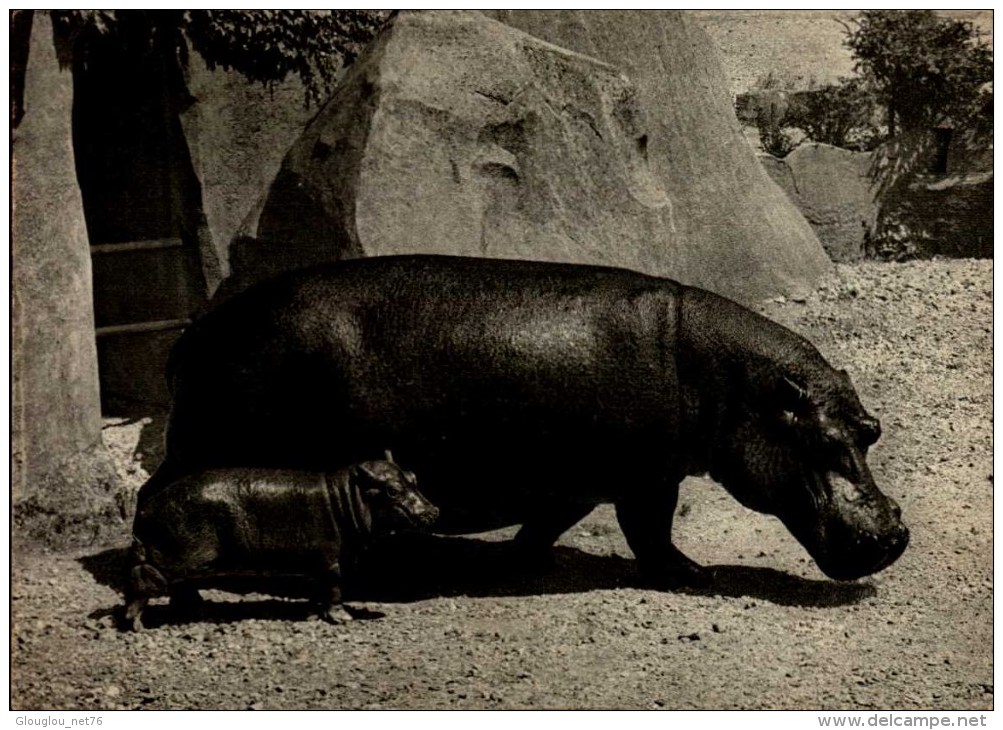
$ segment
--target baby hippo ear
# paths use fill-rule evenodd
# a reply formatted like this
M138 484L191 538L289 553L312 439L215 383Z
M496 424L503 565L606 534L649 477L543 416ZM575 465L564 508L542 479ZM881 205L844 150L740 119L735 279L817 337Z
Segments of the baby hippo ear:
M376 496L386 491L387 487L387 482L386 475L379 473L376 469L376 464L372 462L363 462L353 466L351 474L352 479L356 487L360 489L365 496Z

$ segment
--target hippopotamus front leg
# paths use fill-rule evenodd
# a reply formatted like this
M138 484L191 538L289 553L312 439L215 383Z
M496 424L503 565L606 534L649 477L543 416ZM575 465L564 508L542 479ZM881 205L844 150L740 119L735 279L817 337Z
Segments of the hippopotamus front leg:
M179 619L188 621L199 618L204 608L205 601L197 589L187 585L179 585L171 588L169 592L171 609Z
M334 559L320 577L318 583L318 594L317 601L319 605L319 615L322 620L335 625L342 624L353 620L353 616L346 610L342 602L343 598L342 589L342 570L340 561Z
M518 562L535 567L546 567L554 562L550 549L562 534L594 510L595 504L570 502L552 502L535 511L532 517L525 522L513 540Z
M654 587L665 589L689 587L705 587L713 581L711 573L689 558L673 545L671 539L671 530L679 492L678 484L664 484L657 493L635 494L618 500L615 504L617 519L628 544L634 554L643 578Z

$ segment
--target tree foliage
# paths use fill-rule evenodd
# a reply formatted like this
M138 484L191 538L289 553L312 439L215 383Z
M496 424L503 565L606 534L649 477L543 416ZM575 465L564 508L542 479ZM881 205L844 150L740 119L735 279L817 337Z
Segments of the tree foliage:
M907 132L946 123L964 127L970 117L979 113L985 103L986 86L993 78L992 51L982 43L971 23L942 17L929 10L864 10L847 28L845 43L856 58L855 69L873 89L878 101L887 109L889 132L893 137L899 128Z
M874 123L875 99L863 80L858 77L792 94L785 117L784 124L801 130L812 141L859 151L870 150L881 141L882 132Z
M361 10L294 11L282 10L192 10L185 13L185 31L195 50L200 53L210 68L218 66L238 71L250 80L266 83L283 79L290 73L298 75L306 87L311 101L317 101L332 87L340 68L353 62L361 50L377 33L388 15L380 11Z
M298 76L305 86L308 103L321 101L334 86L339 71L354 60L362 49L376 34L390 15L386 10L112 10L67 10L51 12L57 29L68 41L73 53L86 55L88 44L101 37L113 36L124 45L145 47L151 51L167 54L183 68L187 63L189 46L201 55L209 67L237 71L249 80L267 85L284 80L290 73Z

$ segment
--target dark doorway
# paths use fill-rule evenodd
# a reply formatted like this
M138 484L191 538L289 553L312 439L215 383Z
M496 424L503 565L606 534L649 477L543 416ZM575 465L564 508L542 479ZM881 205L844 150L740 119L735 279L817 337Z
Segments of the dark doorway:
M954 130L950 128L936 128L933 130L934 136L934 150L929 169L930 174L945 175L948 173L949 161L949 153Z
M173 38L157 27L157 13L119 12L120 26L108 36L91 36L74 50L74 152L91 247L102 407L106 415L133 415L167 403L168 396L163 372L167 354L194 311L206 302L207 290L200 254L199 238L204 227L199 188L178 115L186 100Z

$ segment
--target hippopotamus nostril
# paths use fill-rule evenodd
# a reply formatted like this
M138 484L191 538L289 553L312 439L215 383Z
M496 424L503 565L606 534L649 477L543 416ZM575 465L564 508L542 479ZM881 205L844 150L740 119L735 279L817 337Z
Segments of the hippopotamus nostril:
M910 535L908 529L903 525L899 525L898 528L889 535L883 540L884 544L884 549L889 553L895 554L896 556L902 553L908 544Z

